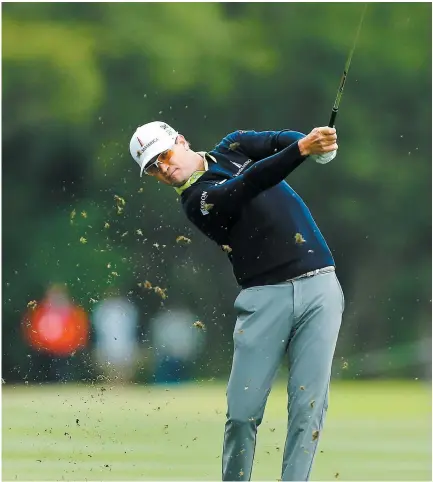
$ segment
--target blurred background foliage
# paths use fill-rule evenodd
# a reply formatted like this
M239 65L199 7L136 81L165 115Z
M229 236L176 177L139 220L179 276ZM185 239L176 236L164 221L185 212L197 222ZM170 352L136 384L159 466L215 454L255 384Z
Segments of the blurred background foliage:
M142 339L146 340L148 319L160 309L182 303L195 312L206 325L212 342L197 375L219 376L230 370L234 316L233 305L238 289L225 254L190 225L180 210L176 192L148 179L142 179L128 149L130 136L138 125L154 120L165 120L186 136L195 150L209 150L226 134L237 129L264 130L290 128L304 132L327 123L347 54L352 44L363 5L354 3L10 3L2 4L3 78L3 378L21 381L26 373L28 351L18 326L29 301L40 298L52 282L66 283L75 301L91 313L94 300L100 299L112 287L139 305ZM337 159L327 166L305 163L288 180L307 203L333 251L346 297L346 311L336 356L355 360L343 376L418 376L426 354L421 356L418 341L431 339L431 3L378 3L370 4L348 78L337 124L340 150ZM167 289L167 301L137 285L147 280ZM383 352L386 356L364 372L362 354ZM117 213L115 195L125 199L124 211ZM175 241L182 234L193 242L182 246Z

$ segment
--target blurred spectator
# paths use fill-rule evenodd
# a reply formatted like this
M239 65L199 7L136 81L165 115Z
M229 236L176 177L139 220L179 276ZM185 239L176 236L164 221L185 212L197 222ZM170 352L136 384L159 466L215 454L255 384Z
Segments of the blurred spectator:
M161 310L156 317L152 320L150 330L150 337L151 343L154 349L155 357L154 379L156 383L179 382L189 380L192 375L192 370L195 361L203 346L204 338L204 332L192 324L198 320L188 309L182 308L175 308L171 310Z
M92 319L95 330L96 340L95 355L99 370L112 381L124 382L133 380L137 366L138 356L138 311L134 304L126 298L109 292L106 299L101 300L96 306Z
M22 330L25 339L32 349L37 352L33 357L32 366L38 370L40 376L45 371L45 379L66 381L71 378L70 359L77 351L87 346L89 338L89 322L86 312L80 307L75 305L70 299L65 286L56 284L48 289L45 297L40 304L35 303L27 312L22 321Z

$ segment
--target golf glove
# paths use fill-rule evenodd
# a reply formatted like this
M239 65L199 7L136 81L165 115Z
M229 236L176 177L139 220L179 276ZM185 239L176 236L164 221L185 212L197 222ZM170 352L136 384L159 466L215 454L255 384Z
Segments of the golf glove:
M313 155L309 156L318 163L323 164L329 163L331 161L336 157L337 151L332 151L327 153L318 155L319 154Z

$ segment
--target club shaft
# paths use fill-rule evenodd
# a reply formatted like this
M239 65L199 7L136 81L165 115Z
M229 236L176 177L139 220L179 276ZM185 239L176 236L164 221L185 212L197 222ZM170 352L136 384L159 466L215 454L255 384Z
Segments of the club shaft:
M338 111L346 80L349 69L359 36L364 18L368 4L366 3L364 7L360 21L358 27L355 39L353 45L346 62L343 73L332 110L330 120L328 124L329 127L334 127L336 118Z

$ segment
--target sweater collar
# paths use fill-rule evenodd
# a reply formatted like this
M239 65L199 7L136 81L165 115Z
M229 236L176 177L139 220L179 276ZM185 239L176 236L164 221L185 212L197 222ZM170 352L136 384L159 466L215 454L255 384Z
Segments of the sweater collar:
M209 168L209 161L217 162L215 158L206 152L196 152L203 158L205 170L195 171L190 177L182 186L174 188L176 192L180 195L200 178Z

